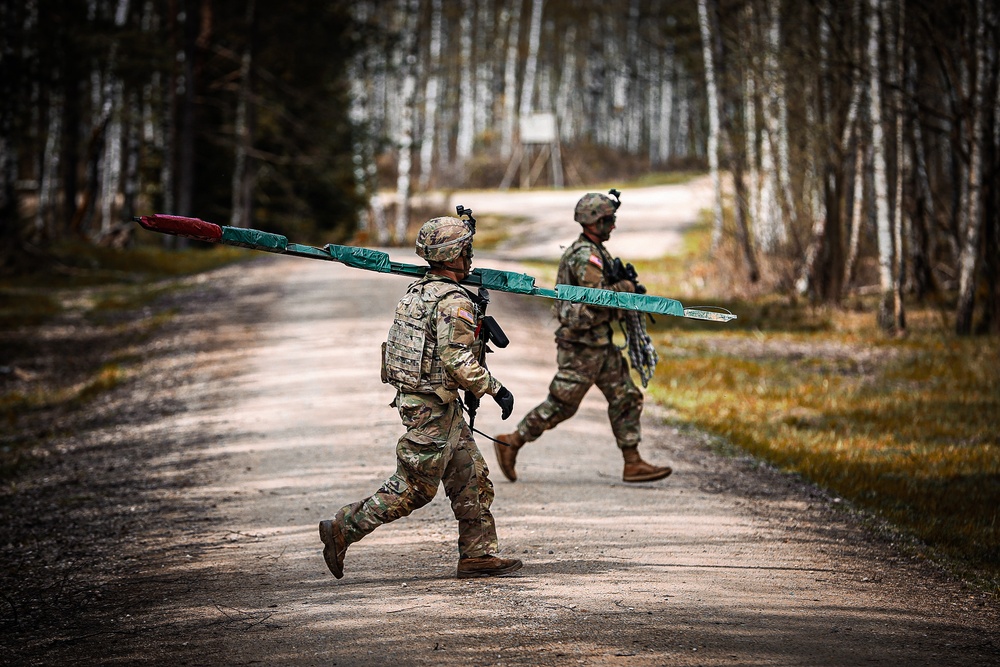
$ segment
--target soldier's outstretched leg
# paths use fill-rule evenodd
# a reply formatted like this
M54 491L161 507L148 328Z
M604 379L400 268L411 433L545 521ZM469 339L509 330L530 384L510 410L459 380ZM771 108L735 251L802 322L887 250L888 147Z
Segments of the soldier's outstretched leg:
M321 521L319 525L320 537L324 545L324 558L330 570L338 580L343 576L343 561L348 545L358 541L381 525L396 520L429 503L435 495L447 462L452 453L452 445L442 447L435 443L426 444L413 442L404 435L397 444L397 470L373 495L364 500L347 505L340 509L333 520Z
M457 578L487 577L508 574L522 568L522 562L517 559L502 558L493 554L499 549L494 519L490 509L495 496L487 464L477 446L467 425L463 421L455 450L444 472L442 480L446 492L451 501L453 513L459 522L459 533L458 544L460 557L456 573Z
M526 414L518 424L517 431L496 437L507 446L494 443L499 466L504 476L511 482L517 481L515 466L518 451L527 443L538 439L541 435L574 415L587 392L594 383L594 378L601 366L600 352L590 348L559 343L557 355L558 370L550 384L548 395L544 401Z

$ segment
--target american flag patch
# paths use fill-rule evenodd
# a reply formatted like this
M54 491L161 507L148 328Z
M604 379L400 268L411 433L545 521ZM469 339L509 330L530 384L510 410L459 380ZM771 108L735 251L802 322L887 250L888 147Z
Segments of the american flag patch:
M603 262L601 258L596 254L592 254L588 261L593 264L602 269L603 269Z
M474 325L475 323L474 317L472 313L465 309L459 308L457 311L457 316L462 319L468 322L469 324Z

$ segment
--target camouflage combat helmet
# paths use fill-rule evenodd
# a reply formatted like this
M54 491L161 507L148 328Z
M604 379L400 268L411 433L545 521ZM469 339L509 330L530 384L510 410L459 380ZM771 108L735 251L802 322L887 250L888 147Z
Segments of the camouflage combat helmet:
M579 200L576 206L574 216L575 221L583 225L590 225L607 216L615 215L617 207L613 199L607 195L598 193L588 193Z
M458 258L466 247L471 244L473 233L466 222L460 219L452 217L437 217L429 220L423 224L417 235L415 251L418 256L430 262L448 262Z

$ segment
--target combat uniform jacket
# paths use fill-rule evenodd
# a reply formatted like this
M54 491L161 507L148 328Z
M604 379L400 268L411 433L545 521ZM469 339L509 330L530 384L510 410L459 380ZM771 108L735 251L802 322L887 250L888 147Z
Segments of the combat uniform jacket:
M597 347L612 344L611 323L619 317L617 309L563 301L554 306L560 325L555 334L557 340ZM616 289L607 278L613 259L604 246L582 235L564 252L559 264L556 283L567 285L606 289Z
M404 393L433 393L446 402L458 398L458 388L470 391L478 397L488 394L494 395L502 386L479 361L481 342L477 336L482 316L479 308L465 289L450 279L430 273L411 285L397 306L394 321L383 349L383 380Z

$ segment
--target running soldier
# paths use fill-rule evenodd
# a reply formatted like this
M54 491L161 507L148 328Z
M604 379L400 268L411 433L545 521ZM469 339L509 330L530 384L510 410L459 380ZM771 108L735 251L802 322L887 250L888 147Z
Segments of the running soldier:
M517 453L525 445L574 415L587 391L596 384L609 402L608 412L613 432L624 459L623 480L627 482L645 482L666 478L673 470L667 466L654 466L643 460L638 452L643 395L631 378L627 360L612 341L611 323L620 317L619 310L565 301L561 301L555 306L560 325L556 332L558 370L550 385L547 398L522 419L514 432L498 436L494 448L501 471L511 483L517 480L515 468ZM613 259L603 244L615 229L617 202L605 194L589 193L581 198L575 208L575 220L583 226L582 234L563 254L558 268L557 283L635 293L636 285L629 279L614 281L609 277Z
M483 315L477 301L458 283L471 273L473 227L461 218L441 217L425 222L418 233L415 252L431 266L425 276L411 285L398 304L383 352L382 379L398 390L392 405L397 408L406 431L396 445L397 470L372 496L341 508L332 520L320 521L319 528L326 564L337 579L342 578L345 550L381 525L407 515L430 502L442 482L459 525L457 578L502 576L522 568L521 560L497 557L498 539L490 508L495 494L487 465L464 418L458 389L474 395L477 399L489 393L500 406L503 420L513 411L513 395L479 362L481 341L475 336Z

